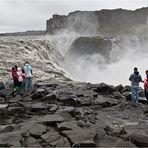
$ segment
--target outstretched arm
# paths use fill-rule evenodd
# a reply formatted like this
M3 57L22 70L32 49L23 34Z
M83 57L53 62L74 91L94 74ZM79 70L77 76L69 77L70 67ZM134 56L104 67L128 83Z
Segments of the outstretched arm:
M132 75L130 75L129 80L130 81L132 81Z

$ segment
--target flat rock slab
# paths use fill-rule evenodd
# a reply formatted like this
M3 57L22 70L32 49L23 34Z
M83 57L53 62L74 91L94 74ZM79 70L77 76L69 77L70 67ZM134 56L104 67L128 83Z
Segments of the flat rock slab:
M120 148L118 147L123 148L131 148L129 147L133 148L137 148L137 146L129 141L120 140L119 139L115 145L115 148Z
M10 147L8 146L13 147L21 147L21 145L20 141L22 137L21 136L21 132L20 131L16 131L14 132L4 133L0 134L0 147Z
M0 109L3 109L7 107L9 105L7 104L0 104Z
M81 143L76 143L71 146L73 147L77 147L75 148L81 147L85 147L83 148L87 147L86 148L94 147L92 148L96 147L96 143L94 141L88 140L84 140L86 141L82 141Z
M118 104L118 101L115 99L109 98L105 98L102 96L100 96L94 100L94 105L100 105L104 107L110 107Z
M66 95L62 95L58 97L58 100L61 102L65 105L72 106L76 106L80 104L80 100L77 96L72 94L73 95L68 95L64 94Z
M21 101L23 99L18 93L16 96L10 99L9 100L10 103L17 102Z
M51 142L56 141L59 137L60 139L60 136L58 132L54 132L50 131L48 132L40 137L42 137L42 139L43 139L49 144Z
M54 94L47 94L46 96L41 99L44 101L48 101L46 102L54 103L56 100L56 95Z
M46 126L39 124L37 124L33 126L30 130L30 134L32 137L39 138L42 134L46 132L47 128Z
M78 129L76 130L80 130L82 129L78 126L77 125L77 121L66 121L68 122L64 122L57 124L58 128L60 131L69 130L73 130Z
M26 138L22 140L22 145L26 147L41 147L41 146L38 141L34 138L29 136L30 137L26 137Z
M68 130L62 131L62 134L68 138L72 145L81 146L85 145L85 147L93 147L91 146L92 144L94 148L95 145L95 142L94 141L97 135L97 133L93 131L86 129L83 129L79 130Z
M130 137L131 141L136 145L139 147L148 147L148 135L143 132L136 132L130 135Z
M45 103L39 102L37 103L35 103L30 106L32 111L38 111L47 110L49 108Z
M64 118L59 114L55 114L51 115L46 115L38 118L38 123L43 123L47 125L59 123L64 121Z
M116 137L105 135L107 136L102 136L104 137L100 138L99 139L96 143L98 144L95 146L100 147L105 147L103 148L110 147L114 147L117 142L119 139L120 138Z
M45 89L40 89L42 88L38 89L37 88L36 92L34 92L31 96L31 97L33 100L38 99L40 99L46 96L47 93Z
M57 141L50 142L50 145L53 147L61 147L70 148L71 147L69 142L67 138L60 136L61 137L56 140Z
M12 94L13 94L13 90L11 89L3 89L1 90L0 91L0 96L5 98L6 97Z

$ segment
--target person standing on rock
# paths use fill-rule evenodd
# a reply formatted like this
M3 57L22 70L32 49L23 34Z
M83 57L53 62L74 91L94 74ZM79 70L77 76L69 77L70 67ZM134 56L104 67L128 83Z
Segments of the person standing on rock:
M17 66L16 65L12 67L12 71L13 85L13 91L16 91L18 88L18 79L17 70Z
M23 77L26 75L23 73L22 74L22 70L19 66L17 69L18 81L19 90L20 89L24 88L23 87L23 79L24 81Z
M142 82L143 82L142 79L141 75L139 74L138 69L136 66L134 69L134 73L130 75L129 79L131 82L131 86L132 98L132 102L138 103L139 97L139 83Z
M144 81L144 88L145 96L148 102L148 70L146 70L146 77Z
M32 68L30 64L28 63L30 62L26 62L24 66L25 76L25 90L28 91L32 89Z

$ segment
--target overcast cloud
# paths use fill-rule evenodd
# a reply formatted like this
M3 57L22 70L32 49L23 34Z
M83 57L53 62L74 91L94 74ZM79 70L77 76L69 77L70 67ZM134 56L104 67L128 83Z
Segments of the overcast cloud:
M45 30L46 24L46 20L50 18L53 14L66 14L66 15L70 12L78 10L88 10L94 11L92 10L110 9L121 8L126 9L130 9L135 10L135 9L148 6L148 0L0 0L0 32L13 32L17 31L36 30Z

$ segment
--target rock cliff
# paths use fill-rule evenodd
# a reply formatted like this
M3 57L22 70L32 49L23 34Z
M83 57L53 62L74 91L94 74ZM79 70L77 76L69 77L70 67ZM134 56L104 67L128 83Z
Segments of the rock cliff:
M148 8L142 8L134 11L121 9L110 10L92 11L77 11L70 13L66 16L67 15L53 15L53 18L50 18L48 21L47 19L46 30L48 33L53 33L56 31L55 30L63 28L72 28L79 32L84 31L87 27L87 30L91 29L89 30L95 29L93 31L97 32L106 33L115 33L119 31L120 29L120 32L129 32L135 28L141 25L145 25L147 24Z
M89 55L98 54L102 55L106 60L109 60L110 53L112 49L112 43L111 39L106 37L107 38L103 37L96 36L94 37L80 37L75 40L72 44L70 49L69 52L70 53L77 56Z

